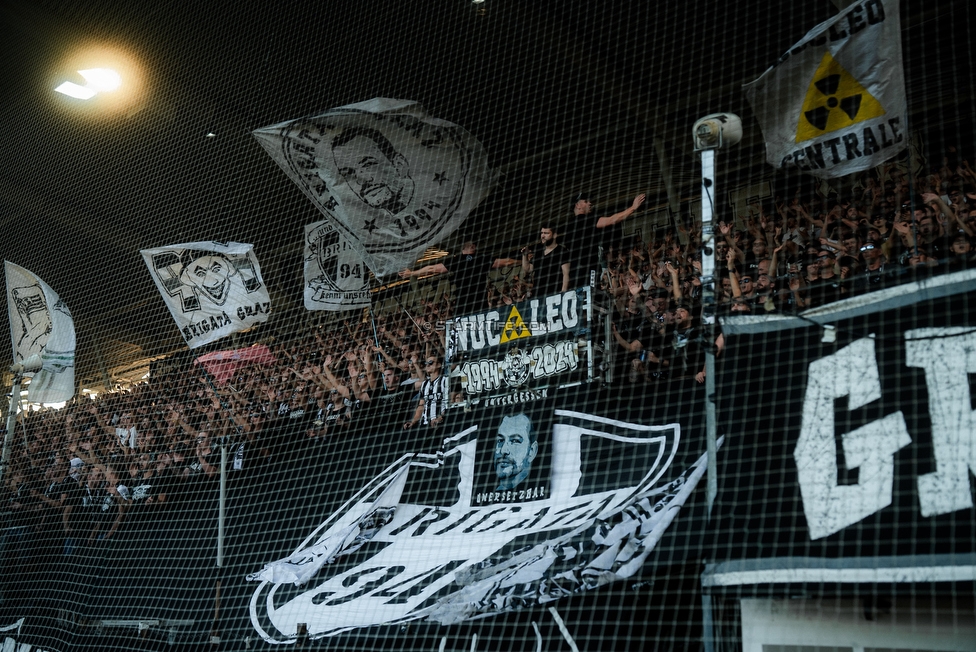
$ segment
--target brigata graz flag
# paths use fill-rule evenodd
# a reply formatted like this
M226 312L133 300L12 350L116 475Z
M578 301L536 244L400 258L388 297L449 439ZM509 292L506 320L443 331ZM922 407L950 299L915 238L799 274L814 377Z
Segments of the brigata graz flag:
M486 154L481 144L460 126L428 116L417 102L376 97L364 102L332 109L323 114L297 119L253 131L259 142L358 253L377 277L390 275L412 264L425 249L451 234L488 193L493 176L488 167Z
M270 301L252 245L241 243L223 243L210 241L187 243L143 250L141 252L155 283L189 347L194 348L210 343L234 332L242 331L267 320L270 310Z
M370 305L369 276L367 267L362 257L350 244L333 222L323 220L305 226L304 275L304 305L307 310L324 310L337 311L359 309Z
M437 453L406 453L360 487L348 486L349 496L291 552L247 576L257 584L250 603L251 622L258 634L269 643L294 643L299 623L304 623L311 638L335 636L357 629L401 625L418 619L446 625L545 606L565 597L587 593L637 575L690 499L707 466L703 439L682 431L679 422L631 422L558 407L560 396L516 404L476 409L457 421ZM291 539L293 533L261 532L262 540ZM386 434L369 432L363 436L383 439ZM353 466L377 463L359 459ZM328 505L335 497L321 497Z
M42 369L32 374L24 374L32 377L28 392L28 398L30 402L47 403L66 401L74 395L74 370L76 342L73 320L69 309L54 290L31 272L9 261L5 261L6 286L14 361L21 362L35 354L41 357Z
M837 177L874 167L906 148L908 144L907 108L902 60L899 0L860 0L810 31L757 80L744 86L744 91L759 122L766 142L767 161L776 168L794 167L820 177Z

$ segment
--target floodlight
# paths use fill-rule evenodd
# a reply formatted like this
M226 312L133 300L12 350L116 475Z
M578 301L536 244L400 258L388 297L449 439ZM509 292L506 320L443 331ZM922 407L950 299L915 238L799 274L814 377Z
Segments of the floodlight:
M92 89L97 92L109 92L118 89L121 85L122 80L120 76L116 71L106 68L94 68L96 69L79 70L78 73L88 82L87 87Z
M54 89L55 91L76 99L87 100L93 98L98 92L87 86L81 86L72 82L65 82Z

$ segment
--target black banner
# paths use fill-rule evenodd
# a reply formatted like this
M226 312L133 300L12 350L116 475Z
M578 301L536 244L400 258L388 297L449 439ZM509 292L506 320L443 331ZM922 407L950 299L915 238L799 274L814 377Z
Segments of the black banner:
M589 377L587 366L593 355L589 348L592 309L589 286L550 296L534 298L518 304L458 318L449 324L450 361L459 362L458 370L465 399L475 399L564 383Z
M976 467L976 423L971 382L976 372L976 328L968 318L976 293L948 284L935 294L923 284L911 284L860 300L847 300L790 329L756 333L763 325L750 318L725 321L726 349L719 361L719 428L729 440L719 457L719 492L711 526L714 547L705 586L782 585L801 583L972 582L976 535L972 472Z
M4 625L22 622L14 640L50 650L75 648L154 649L161 645L200 645L215 635L226 649L269 648L275 642L296 643L306 636L322 649L436 649L446 637L450 649L468 649L476 636L481 649L535 649L541 636L547 649L563 649L569 636L581 649L632 649L634 640L668 642L682 646L701 637L698 579L704 518L703 476L706 463L701 392L684 385L661 389L654 401L644 390L622 393L575 387L539 400L453 411L442 428L403 431L400 424L412 405L379 404L356 411L347 427L324 439L308 437L302 420L283 418L244 453L241 471L230 470L223 568L216 568L218 479L197 476L171 488L168 505L135 505L112 540L89 543L66 559L60 523L52 521L32 534L15 573L2 576ZM303 572L311 562L320 565L298 583L272 575L275 570Z

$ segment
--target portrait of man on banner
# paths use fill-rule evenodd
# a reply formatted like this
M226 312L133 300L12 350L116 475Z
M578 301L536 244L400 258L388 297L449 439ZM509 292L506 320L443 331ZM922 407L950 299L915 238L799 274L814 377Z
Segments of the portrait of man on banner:
M356 196L366 205L386 211L390 217L402 215L414 196L414 183L409 174L409 163L406 157L395 149L392 143L378 130L363 126L357 126L343 131L334 137L331 144L334 163L339 174Z
M477 506L492 503L526 502L548 497L550 478L550 440L553 414L551 399L487 408L475 413L478 424L478 439L474 502Z
M253 131L257 140L322 213L377 277L392 275L413 263L425 249L451 235L488 193L494 177L487 164L487 156L481 144L460 126L429 116L417 102L376 97L368 101L331 109L320 115L297 119Z

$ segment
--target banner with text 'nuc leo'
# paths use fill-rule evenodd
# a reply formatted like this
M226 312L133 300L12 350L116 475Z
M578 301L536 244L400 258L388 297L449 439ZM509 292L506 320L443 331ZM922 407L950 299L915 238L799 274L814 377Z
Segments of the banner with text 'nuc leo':
M545 297L535 297L524 302L458 318L449 324L449 358L459 364L461 384L466 399L476 399L563 383L587 377L586 369L593 355L588 355L592 311L589 286Z

